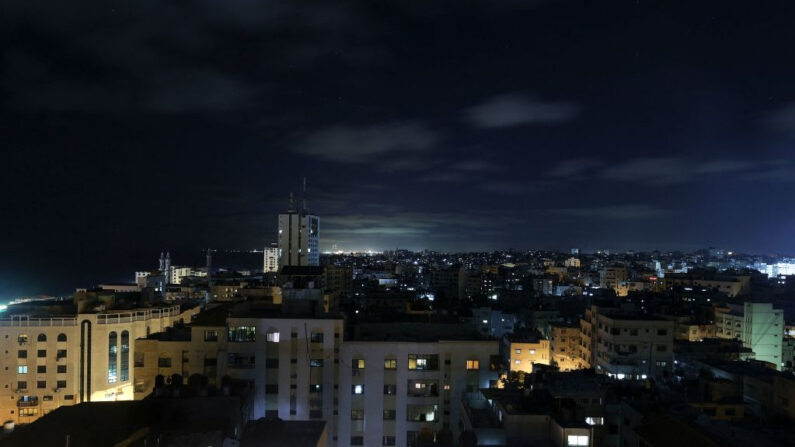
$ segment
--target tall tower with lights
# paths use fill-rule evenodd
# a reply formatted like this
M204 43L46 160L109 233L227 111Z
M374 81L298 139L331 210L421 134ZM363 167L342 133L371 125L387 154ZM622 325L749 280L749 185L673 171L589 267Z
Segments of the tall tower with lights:
M287 213L280 213L278 217L278 233L279 267L290 266L319 266L319 217L309 213L306 207L306 181L304 177L302 202L300 208L296 206L295 199L291 193Z

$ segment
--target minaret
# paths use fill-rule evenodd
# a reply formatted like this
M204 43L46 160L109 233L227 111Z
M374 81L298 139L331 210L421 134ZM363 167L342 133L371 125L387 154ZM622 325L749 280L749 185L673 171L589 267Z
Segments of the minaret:
M212 291L212 257L211 250L212 249L208 248L206 254L207 281L207 289L205 297L205 305L211 301L212 295L211 297Z
M165 262L165 266L164 273L166 281L165 281L167 284L170 283L171 277L171 267L170 252L167 252L166 255Z

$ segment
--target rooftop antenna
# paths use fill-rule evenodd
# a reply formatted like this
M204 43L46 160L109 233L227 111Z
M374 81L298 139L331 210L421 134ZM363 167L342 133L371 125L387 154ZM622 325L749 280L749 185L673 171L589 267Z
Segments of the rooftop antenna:
M307 181L306 177L303 177L302 199L302 214L306 214L307 211L306 206L306 199Z
M289 203L288 212L294 212L296 209L295 205L295 201L293 193L291 192L289 196Z

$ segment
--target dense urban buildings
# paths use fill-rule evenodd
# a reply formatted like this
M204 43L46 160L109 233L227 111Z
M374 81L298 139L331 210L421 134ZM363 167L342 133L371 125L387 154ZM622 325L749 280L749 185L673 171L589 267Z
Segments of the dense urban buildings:
M185 398L196 400L195 418L216 402L240 410L240 416L224 423L237 425L236 433L222 433L212 423L201 433L184 426L163 427L138 415L149 430L168 437L196 436L209 442L241 441L276 420L330 446L516 445L594 446L665 445L670 441L654 424L680 425L688 437L717 445L729 442L719 424L747 422L758 416L792 420L795 389L792 309L793 280L785 275L771 276L758 266L775 260L708 250L692 253L563 253L539 251L452 254L398 250L382 253L318 254L318 218L291 206L290 212L278 215L280 248L266 249L262 269L231 270L219 265L171 266L171 253L161 254L157 269L135 272L135 284L105 283L63 299L22 300L10 306L0 324L5 370L0 371L0 409L8 424L21 426L8 440L35 439L32 429L57 408L76 406L74 413L57 412L40 423L62 433L66 420L106 402L118 402L117 410L137 415L141 408L177 408ZM777 430L758 433L746 423L741 436L780 440ZM672 406L663 418L652 403L664 398ZM138 436L119 427L114 436L129 440ZM121 401L142 401L141 406L122 406ZM236 400L224 397L234 388ZM695 427L688 420L701 414Z

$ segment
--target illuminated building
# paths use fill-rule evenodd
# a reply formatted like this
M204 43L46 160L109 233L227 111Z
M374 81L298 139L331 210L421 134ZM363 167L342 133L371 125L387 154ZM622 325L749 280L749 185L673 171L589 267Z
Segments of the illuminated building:
M339 384L338 446L411 446L422 430L437 433L444 428L451 430L456 440L461 432L458 422L463 410L460 402L465 395L497 384L499 375L498 342L473 340L399 341L361 341L343 342L340 355Z
M263 252L263 272L266 273L278 272L279 268L279 247L266 247Z
M17 315L0 319L0 353L4 367L0 372L0 380L4 385L0 390L0 412L5 420L11 420L17 423L28 423L60 406L89 401L133 400L134 376L132 362L135 355L133 340L162 330L180 320L189 320L194 308L181 314L179 306L163 308L151 308L39 318Z
M738 339L742 341L744 346L751 349L754 353L754 359L774 363L777 369L781 370L783 359L782 353L784 328L783 313L782 309L774 309L772 303L754 303L746 302L742 307L734 306L727 308L716 308L715 315L715 331L717 336L721 338Z
M278 215L278 235L279 267L288 266L319 266L319 217L308 213L304 205L299 211L291 197L290 206L287 212Z
M579 326L575 326L557 323L550 324L550 349L551 359L558 368L562 371L569 371L584 368L579 352L580 346L580 330Z
M199 314L191 325L161 334L154 334L145 339L136 340L136 400L145 397L154 389L156 375L180 374L185 378L197 373L206 376L211 384L218 384L223 376L254 383L252 418L275 417L285 420L327 420L329 433L336 434L334 421L338 364L337 360L343 333L343 320L330 318L302 318L264 309L250 308L244 303L240 305L225 304Z
M533 335L525 336L518 334L509 334L502 338L500 347L502 356L510 372L519 372L532 373L534 364L550 365L551 361L550 341L538 337Z
M183 278L190 277L206 277L207 273L205 270L195 269L191 267L181 266L174 266L170 268L169 279L169 284L181 284Z

